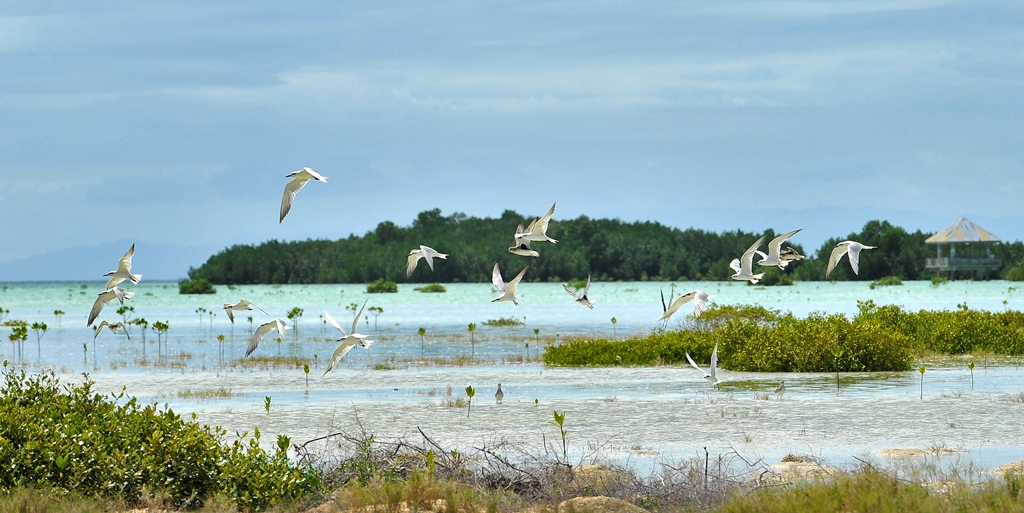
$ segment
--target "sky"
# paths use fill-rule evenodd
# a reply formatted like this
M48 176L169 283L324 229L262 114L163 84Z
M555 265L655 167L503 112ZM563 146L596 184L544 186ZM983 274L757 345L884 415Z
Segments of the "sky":
M514 1L268 2L264 1L92 2L10 0L0 10L0 280L100 279L134 241L137 245L133 271L164 279L180 278L214 252L234 244L362 235L386 219L406 227L424 209L496 218L507 208L534 217L557 201L556 216L651 220L683 229L755 231L805 229L792 240L813 251L831 237L846 237L874 218L932 234L964 215L1006 241L1024 240L1024 4L1013 1L891 0L637 1ZM307 165L329 178L302 189L284 223L277 222L285 175Z

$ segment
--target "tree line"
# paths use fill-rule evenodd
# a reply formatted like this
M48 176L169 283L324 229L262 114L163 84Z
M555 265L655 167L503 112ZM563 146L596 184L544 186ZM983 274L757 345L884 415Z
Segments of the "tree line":
M708 281L728 280L733 271L727 265L762 234L769 240L778 235L772 228L758 234L739 230L716 233L693 228L683 230L651 221L626 222L616 219L592 219L586 216L552 221L547 234L561 243L532 243L540 258L521 257L507 252L518 224L528 225L531 219L507 209L499 218L476 218L457 212L445 217L438 208L420 213L410 226L402 227L386 220L364 235L334 240L321 239L289 242L272 240L256 245L236 245L219 252L188 273L191 279L203 278L217 284L271 284L368 283L380 278L396 282L490 282L493 265L497 262L505 279L510 279L526 265L530 265L525 281L565 281L592 276L594 281L643 281L647 280ZM879 247L862 253L859 276L853 274L845 260L831 276L837 280L873 280L892 275L904 280L928 279L935 273L925 268L925 259L934 255L934 248L923 243L930 234L907 231L888 222L875 220L867 222L861 232L830 239L810 255L797 242L791 246L808 258L790 265L785 273L768 267L765 283L824 280L825 268L834 244L849 239ZM447 260L435 260L433 273L422 260L411 277L406 279L406 256L422 244L451 255ZM1017 242L992 245L991 251L1004 262L999 277L1024 263L1024 244ZM972 251L960 245L958 255ZM974 248L984 254L984 247Z

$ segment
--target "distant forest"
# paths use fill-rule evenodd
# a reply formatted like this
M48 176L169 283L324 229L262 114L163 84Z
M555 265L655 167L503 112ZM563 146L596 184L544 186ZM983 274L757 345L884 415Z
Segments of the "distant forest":
M528 225L531 219L507 209L498 219L470 217L460 212L444 217L439 209L421 212L410 227L400 227L387 220L361 237L354 235L344 239L285 242L273 240L256 245L235 245L210 257L202 266L189 270L190 279L204 278L216 284L271 284L368 283L380 278L396 282L490 282L493 265L498 262L506 281L530 264L525 281L565 281L592 276L594 281L677 281L728 280L733 271L727 265L763 234L766 242L778 234L770 229L760 234L737 231L714 233L692 228L681 230L650 221L626 223L616 219L552 219L547 233L560 243L533 242L539 258L522 257L507 252L518 224ZM859 277L853 274L845 258L830 278L837 280L874 280L892 275L904 280L930 279L934 273L925 269L925 259L935 255L935 248L923 242L930 234L907 231L885 221L869 221L860 232L829 240L809 255L799 243L790 244L808 259L791 264L785 273L769 267L764 284L822 280L831 250L837 242L849 239L879 247L861 254ZM995 244L990 250L1004 262L997 278L1009 273L1019 275L1024 262L1024 244L1019 242ZM451 255L447 260L436 260L433 273L422 260L409 280L405 274L407 254L422 244ZM972 248L958 245L957 254L969 254ZM985 248L979 244L975 250L984 255ZM798 227L784 227L781 233Z

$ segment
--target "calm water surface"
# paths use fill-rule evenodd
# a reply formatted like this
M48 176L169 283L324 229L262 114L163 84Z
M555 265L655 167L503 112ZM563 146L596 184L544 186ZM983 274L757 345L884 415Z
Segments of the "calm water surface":
M0 356L30 371L49 368L69 382L88 372L100 391L120 391L163 404L234 433L260 428L268 445L281 432L300 442L336 430L358 431L360 424L378 437L417 436L417 426L443 445L459 448L512 440L536 448L558 434L548 422L553 410L564 411L574 459L592 455L641 463L702 455L704 446L714 455L731 451L772 462L788 453L815 454L839 463L889 448L947 448L964 450L973 461L989 467L1024 458L1024 374L1015 360L976 360L973 386L966 359L928 362L922 392L919 372L843 374L837 395L835 374L779 374L723 372L728 382L715 391L690 367L561 369L544 367L538 360L542 346L568 336L624 336L650 332L660 314L659 290L671 291L669 283L593 283L594 311L580 307L555 283L524 283L520 306L488 303L497 294L489 284L449 284L444 294L423 294L404 284L397 294L366 294L363 285L319 285L219 287L215 296L181 296L174 283L145 282L133 287L130 316L169 322L168 340L158 348L155 333L132 328L132 341L105 331L95 341L84 321L102 283L0 283L0 305L13 318L50 325L39 344L31 331L20 359L6 338ZM977 309L1024 309L1024 296L1011 282L953 282L936 288L923 281L871 290L867 283L800 283L791 287L758 288L735 283L676 283L676 294L701 287L717 296L711 301L726 304L759 304L804 316L813 311L856 313L858 299L905 306L909 309L955 309L960 302ZM267 338L253 355L267 357L261 365L242 360L251 325L241 314L232 328L220 306L247 298L270 313L252 312L255 325L300 306L305 313L283 342ZM384 311L377 317L365 313L361 331L377 341L368 351L356 347L330 375L322 376L323 362L334 349L335 330L326 330L320 313L326 308L345 325L353 314L344 307L367 300ZM478 390L471 413L444 404L464 394L467 384ZM485 327L485 320L511 316L525 323L519 327ZM784 378L789 392L780 401L770 391ZM122 320L112 302L99 319ZM505 392L504 404L496 405L492 395L499 381ZM478 324L471 341L467 328L470 322ZM272 397L271 412L264 410L264 397ZM307 381L302 362L313 367ZM53 311L66 311L58 324Z

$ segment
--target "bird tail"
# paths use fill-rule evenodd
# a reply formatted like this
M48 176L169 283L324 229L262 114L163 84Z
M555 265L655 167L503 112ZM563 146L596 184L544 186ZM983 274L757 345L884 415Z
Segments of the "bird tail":
M138 284L142 278L142 274L130 274L129 277L130 277L130 281L134 284Z
M760 274L753 275L753 279L750 280L752 284L757 284L760 279L764 276L764 273L758 273Z

